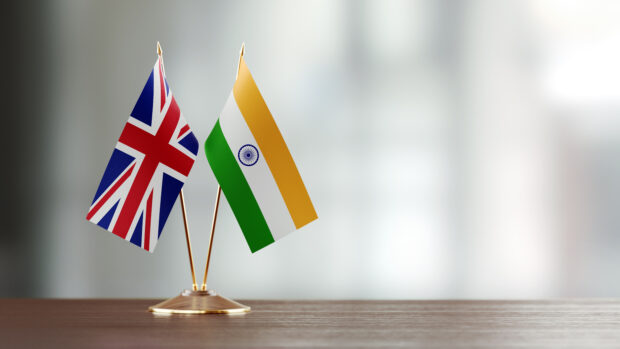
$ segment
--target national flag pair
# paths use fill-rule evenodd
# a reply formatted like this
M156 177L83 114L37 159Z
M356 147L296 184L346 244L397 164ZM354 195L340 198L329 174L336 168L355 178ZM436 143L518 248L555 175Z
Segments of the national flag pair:
M153 252L171 210L196 160L198 149L198 141L182 114L167 82L161 54L153 68L113 152L86 217L90 221L148 251ZM257 251L317 218L313 205L286 144L241 55L237 80L220 116L205 143L205 153L211 168L238 222L252 252Z

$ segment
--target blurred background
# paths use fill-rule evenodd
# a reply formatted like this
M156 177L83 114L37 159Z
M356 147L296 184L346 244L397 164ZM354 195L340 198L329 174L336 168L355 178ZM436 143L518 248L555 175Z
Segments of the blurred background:
M620 32L620 3L616 1L503 0L271 1L68 1L12 2L3 6L2 21L3 116L0 257L0 297L170 297L191 285L179 202L175 206L154 254L143 251L86 221L85 215L114 146L156 59L155 42L162 42L168 79L182 110L201 142L207 137L232 87L241 43L246 42L246 60L292 152L320 219L257 253L251 254L226 201L221 204L208 287L235 298L383 299L604 297L620 297ZM184 189L198 275L202 275L208 244L208 235L217 185L201 148L199 159Z

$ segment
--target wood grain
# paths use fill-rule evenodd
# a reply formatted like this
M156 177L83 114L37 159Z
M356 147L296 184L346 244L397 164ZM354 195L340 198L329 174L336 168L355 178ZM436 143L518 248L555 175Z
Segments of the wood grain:
M27 347L46 348L173 347L177 348L194 347L258 348L267 347L336 347L479 348L620 348L620 301L603 299L591 300L517 301L242 301L254 310L246 315L179 315L163 316L150 313L147 308L161 300L66 300L0 299L0 348L15 348Z

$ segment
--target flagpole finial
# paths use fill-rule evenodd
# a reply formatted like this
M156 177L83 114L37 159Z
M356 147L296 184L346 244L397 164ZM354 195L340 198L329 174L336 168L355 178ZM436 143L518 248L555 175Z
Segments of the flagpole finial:
M159 41L157 41L157 52L158 56L162 57L160 56L162 56L162 51L161 46Z
M238 63L238 67L236 77L237 80L238 78L240 68L241 60L244 55L245 47L245 42L243 42L240 51Z

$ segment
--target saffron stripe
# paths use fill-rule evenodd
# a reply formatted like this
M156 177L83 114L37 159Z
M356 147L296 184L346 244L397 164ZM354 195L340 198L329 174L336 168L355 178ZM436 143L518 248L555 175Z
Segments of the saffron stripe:
M211 168L225 195L252 252L255 252L274 242L274 239L270 232L269 228L249 185L240 169L235 156L227 143L218 120L211 133L205 143L205 152Z
M282 195L296 228L299 228L316 219L317 215L300 175L286 144L269 110L260 93L243 58L240 58L239 74L234 86L233 91L237 105L263 153L265 159Z
M277 240L296 229L295 225L269 168L263 157L262 152L240 112L231 92L227 101L220 115L219 121L222 132L229 146L237 156L237 160L240 168L254 195L270 230L272 236ZM247 166L243 164L239 158L241 156L240 151L247 144L258 147L257 160L252 166Z

